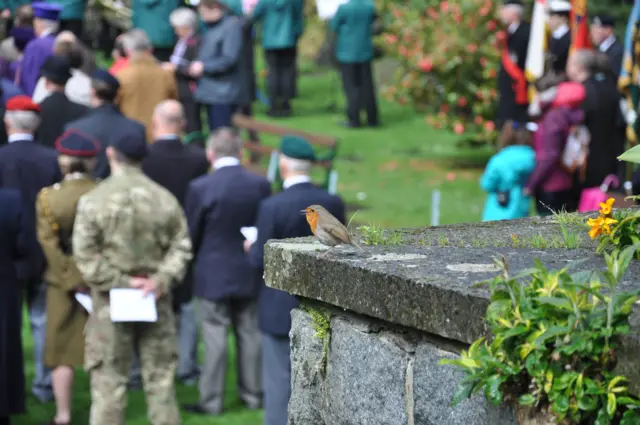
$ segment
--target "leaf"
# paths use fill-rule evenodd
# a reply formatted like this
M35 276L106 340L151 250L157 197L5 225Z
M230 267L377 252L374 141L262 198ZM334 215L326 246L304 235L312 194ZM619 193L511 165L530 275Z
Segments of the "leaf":
M594 421L594 425L609 425L611 424L611 420L604 407L602 407L599 411L595 423Z
M634 258L635 254L640 248L640 244L634 244L624 249L614 260L615 266L615 270L614 277L618 283L620 281L628 268L630 261Z
M560 395L552 405L552 409L555 413L563 415L564 414L569 410L570 402L569 397L565 395Z
M607 412L610 417L613 417L617 408L616 396L612 393L609 393L607 399Z
M569 328L562 326L553 326L547 330L535 340L535 346L539 347L543 346L549 339L568 334Z
M578 400L578 405L579 409L586 412L590 412L596 410L598 403L596 398L592 396L584 396Z
M627 405L636 406L640 407L640 400L629 397L618 397L617 400L618 405Z
M618 157L618 160L628 162L639 164L640 164L640 145L637 145L628 150Z
M637 412L633 410L629 410L623 415L619 425L638 425L640 422L640 416Z
M503 378L499 375L495 374L497 375L493 375L487 380L485 388L485 397L495 405L499 405L502 401L503 397L500 388L503 382Z
M559 309L564 310L569 312L573 312L573 308L569 300L561 298L555 297L539 297L536 299L539 303L555 307Z
M625 377L621 376L617 376L610 380L607 388L608 392L612 392L612 391L618 384L623 383L627 383L628 381Z
M459 385L451 400L451 406L454 407L471 396L474 386L473 382L464 383Z
M537 401L536 397L530 394L525 394L519 397L519 404L525 406L533 406L536 402Z

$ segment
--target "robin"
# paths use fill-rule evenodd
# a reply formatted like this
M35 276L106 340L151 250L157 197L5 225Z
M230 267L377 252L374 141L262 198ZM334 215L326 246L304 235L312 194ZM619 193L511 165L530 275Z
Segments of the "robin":
M321 244L331 247L323 256L327 254L335 247L341 245L352 245L362 251L362 249L352 238L347 228L335 217L323 207L319 205L311 205L301 212L306 215L306 219L309 224L312 231Z

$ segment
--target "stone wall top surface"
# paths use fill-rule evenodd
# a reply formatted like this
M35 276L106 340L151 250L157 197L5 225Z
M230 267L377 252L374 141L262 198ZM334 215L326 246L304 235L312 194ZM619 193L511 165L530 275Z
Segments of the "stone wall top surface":
M559 269L577 260L588 259L574 265L575 271L604 269L604 260L595 253L595 246L589 239L585 228L572 223L565 225L565 233L569 232L569 238L564 237L560 226L554 218L506 221L391 231L380 237L378 246L363 246L363 252L340 247L325 255L326 248L311 238L294 239L283 241L270 241L265 251L265 280L268 286L306 298L316 300L391 323L416 329L464 343L469 343L488 333L484 318L489 299L488 289L473 284L493 277L498 273L492 262L495 256L505 256L513 274L532 266L535 257L552 269ZM633 262L620 289L640 288L640 263Z

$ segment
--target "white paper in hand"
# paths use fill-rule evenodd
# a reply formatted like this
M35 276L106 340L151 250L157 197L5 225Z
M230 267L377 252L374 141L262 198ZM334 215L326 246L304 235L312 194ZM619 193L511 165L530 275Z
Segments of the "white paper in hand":
M329 20L334 17L340 5L344 4L348 2L348 0L316 0L316 2L319 18L322 20Z
M80 293L76 293L75 298L82 307L90 314L92 313L92 300L90 296L86 294Z
M247 240L251 243L253 243L257 240L257 236L258 230L257 232L257 227L242 227L240 230L242 234L245 238Z
M157 313L155 299L152 293L143 297L143 291L138 289L110 289L110 314L112 322L157 322Z

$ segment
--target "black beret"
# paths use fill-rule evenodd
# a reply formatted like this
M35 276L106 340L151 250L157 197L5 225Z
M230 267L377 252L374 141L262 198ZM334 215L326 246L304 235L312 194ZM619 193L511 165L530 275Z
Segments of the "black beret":
M40 70L41 75L50 81L57 84L64 85L72 77L70 64L66 57L54 55L47 58Z
M76 130L69 130L61 135L56 142L56 148L60 154L75 157L84 157L89 158L94 157L100 152L100 144L95 139Z
M116 90L119 90L120 85L117 79L110 73L106 70L102 69L98 69L93 72L92 77L93 81L94 80L100 81L112 87Z
M111 146L129 159L136 161L142 160L148 154L148 147L144 127L140 127L140 129L128 129L116 138L114 142L112 142Z
M511 5L524 6L522 0L506 0L502 3L506 6L507 5Z
M615 25L615 20L612 16L606 15L595 15L593 18L592 23L597 26L608 27L614 27Z

